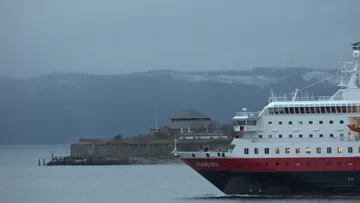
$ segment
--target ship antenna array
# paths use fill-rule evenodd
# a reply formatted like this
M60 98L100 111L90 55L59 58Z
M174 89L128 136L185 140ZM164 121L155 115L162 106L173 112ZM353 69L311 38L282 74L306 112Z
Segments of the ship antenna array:
M353 74L359 71L358 68L359 68L360 56L360 42L352 43L352 47L354 51L353 54L353 58L354 58L356 62L354 68L349 67L349 65L353 65L353 63L351 62L340 63L342 66L337 72L316 82L315 82L304 87L299 89L295 89L291 92L284 95L284 97L291 96L291 94L294 98L292 99L294 100L298 92L310 88L323 82L331 79L337 76L341 73L345 74L343 75ZM350 82L347 84L344 83L344 76L342 76L340 82L339 86L346 87L353 85L352 84L352 78L350 78ZM275 96L271 89L271 97ZM357 77L359 77L359 73L357 73ZM356 82L360 83L360 80ZM360 87L360 84L358 84L358 87Z
M324 78L306 86L302 88L298 89L294 89L292 92L284 94L283 97L286 98L292 96L293 98L292 100L294 101L296 99L298 92L305 90L319 84L323 82L331 79L339 75L341 72L339 69L336 73ZM272 100L272 98L276 98L278 97L274 92L272 88L271 91L271 95L269 99L269 102L273 101Z
M304 87L299 89L295 89L291 92L287 94L286 95L286 96L293 95L298 92L301 91L305 90L312 87L324 82L325 81L329 80L339 75L342 72L339 70L334 74L329 76L315 82Z

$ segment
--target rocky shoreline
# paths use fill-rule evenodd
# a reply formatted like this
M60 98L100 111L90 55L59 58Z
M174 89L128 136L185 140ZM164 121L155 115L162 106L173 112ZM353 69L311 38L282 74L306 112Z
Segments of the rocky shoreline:
M49 166L70 165L141 165L162 164L183 163L180 159L165 159L147 158L137 157L118 159L120 158L104 158L100 159L84 158L80 158L68 156L69 157L52 157L54 158L45 165Z

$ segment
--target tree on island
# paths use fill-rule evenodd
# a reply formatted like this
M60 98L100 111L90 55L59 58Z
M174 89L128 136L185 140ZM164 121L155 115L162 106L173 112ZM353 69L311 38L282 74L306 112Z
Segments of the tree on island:
M199 133L203 133L206 132L207 129L205 127L201 127L197 129L198 134Z
M166 138L169 136L167 134L160 132L155 132L154 135L156 138Z
M114 135L114 140L122 140L123 139L123 135L119 134L115 136Z
M214 131L216 128L216 123L212 122L210 122L207 126L207 130L210 131Z

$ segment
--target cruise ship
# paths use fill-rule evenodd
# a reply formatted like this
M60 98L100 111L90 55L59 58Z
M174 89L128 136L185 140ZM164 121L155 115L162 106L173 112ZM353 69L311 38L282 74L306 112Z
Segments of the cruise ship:
M278 96L271 94L268 104L259 112L249 112L244 109L233 117L234 130L236 134L229 149L218 151L204 150L193 152L182 152L176 150L176 145L173 153L194 170L225 194L275 196L360 196L360 190L360 69L359 65L360 57L360 42L352 44L354 62L342 62L338 72L325 80L336 78L340 89L331 96L308 97L300 96L300 92L312 85L302 89L298 89L288 95Z

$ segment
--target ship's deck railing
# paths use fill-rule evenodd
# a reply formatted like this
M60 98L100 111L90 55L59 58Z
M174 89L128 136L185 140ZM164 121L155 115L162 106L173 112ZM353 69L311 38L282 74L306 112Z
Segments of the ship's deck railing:
M244 111L240 112L236 112L236 116L247 116L245 117L259 116L260 112L261 111L253 112L249 112Z
M326 101L330 99L332 97L330 96L311 96L309 97L296 97L294 101ZM269 98L269 102L289 102L293 101L294 98L292 97L288 97L280 96L278 97L271 97Z
M355 64L354 62L339 62L340 68L339 67L340 71L347 73L352 73L354 72L354 68Z

